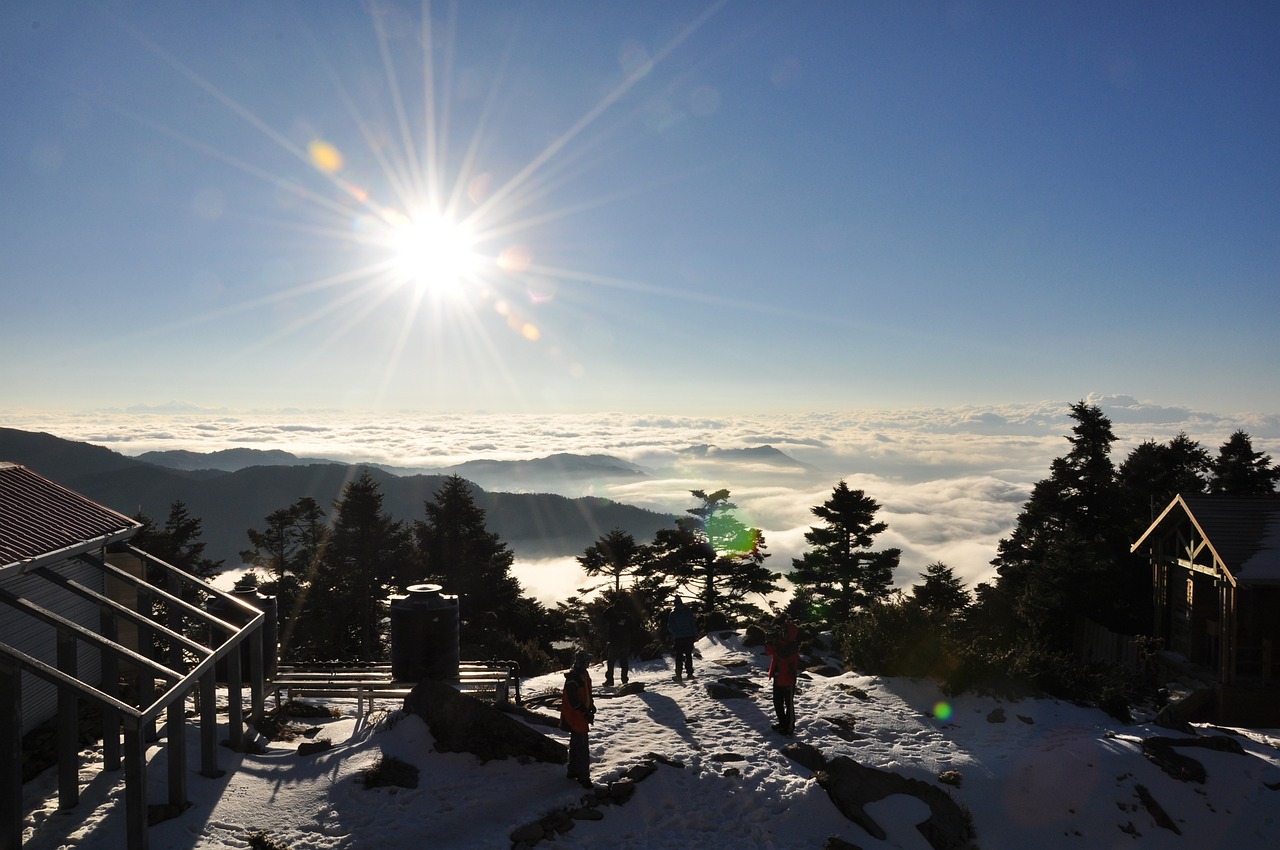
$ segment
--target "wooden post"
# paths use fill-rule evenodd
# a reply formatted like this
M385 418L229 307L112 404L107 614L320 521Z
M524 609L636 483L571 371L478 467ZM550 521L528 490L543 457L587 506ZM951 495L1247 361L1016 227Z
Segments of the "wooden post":
M120 738L120 712L111 706L103 706L101 710L102 715L103 757L103 769L109 771L119 770L121 761ZM120 666L117 656L104 648L100 653L100 663L101 675L100 690L109 696L118 697ZM101 610L100 619L103 637L114 642L119 643L119 630L117 616L105 607Z
M5 765L0 770L0 850L20 850L23 835L22 776L21 766L22 762L22 672L18 667L0 661L0 764Z
M216 683L214 670L211 668L200 680L200 695L201 775L210 778L216 778L225 774L219 769L217 759Z
M242 753L244 744L243 697L243 687L240 658L240 647L237 646L225 656L228 688L228 703L229 740L232 750Z
M57 754L59 797L59 808L64 811L75 807L79 800L78 773L79 726L78 695L75 688L65 685L57 685ZM77 677L77 644L74 634L65 628L57 628L57 669L73 678Z
M144 730L131 721L125 725L124 735L126 846L129 850L148 850L148 823L149 813L146 770L146 746Z
M186 742L185 697L174 700L167 708L166 733L167 773L168 777L168 802L174 812L185 808L187 802L186 787Z
M262 726L264 711L264 683L265 675L263 651L263 627L261 624L248 635L249 659L249 669L251 701L251 722L256 729Z

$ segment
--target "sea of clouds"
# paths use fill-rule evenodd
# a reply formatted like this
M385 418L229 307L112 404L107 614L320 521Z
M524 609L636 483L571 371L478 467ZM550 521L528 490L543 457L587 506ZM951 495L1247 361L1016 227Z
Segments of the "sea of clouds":
M803 535L816 521L811 512L841 479L877 500L889 529L878 537L875 548L900 547L903 552L898 584L912 584L929 563L943 561L970 585L990 579L998 541L1009 533L1035 482L1048 476L1050 461L1069 452L1069 400L1025 404L704 417L624 414L526 414L315 411L291 410L232 412L180 404L74 413L0 411L0 425L101 445L127 455L172 448L208 452L237 447L286 450L298 456L435 469L477 459L533 459L556 453L607 454L637 464L651 475L623 483L613 479L577 482L566 495L592 495L679 514L696 503L689 491L729 489L744 521L764 530L772 568L782 571L807 548ZM1112 456L1118 465L1133 447L1146 440L1165 441L1183 431L1213 453L1238 428L1250 433L1255 450L1280 456L1280 414L1218 414L1141 402L1128 396L1089 396L1111 420L1117 439ZM515 572L530 591L550 602L584 582L572 557L554 561L517 563ZM704 445L728 450L768 445L805 464L806 469L692 456L686 449Z

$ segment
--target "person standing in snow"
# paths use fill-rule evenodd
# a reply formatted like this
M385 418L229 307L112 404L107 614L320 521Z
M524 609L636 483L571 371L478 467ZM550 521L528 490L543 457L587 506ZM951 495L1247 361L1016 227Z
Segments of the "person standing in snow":
M667 627L675 657L676 667L676 681L683 681L682 672L690 679L694 677L692 657L693 653L693 646L697 636L697 623L692 610L677 596L674 601L674 606L668 617Z
M588 740L588 730L595 717L591 680L588 670L589 655L584 651L579 651L570 670L566 672L561 701L560 728L569 732L569 757L567 773L568 778L578 781L583 787L591 788Z
M607 665L604 686L614 685L615 662L619 669L622 685L628 684L631 628L631 618L627 609L626 600L619 598L604 611L603 618L605 622L607 649Z
M795 706L794 699L799 670L798 629L789 619L779 618L765 648L771 659L768 675L773 682L773 698L777 722L771 726L776 731L787 736L793 734L795 725Z

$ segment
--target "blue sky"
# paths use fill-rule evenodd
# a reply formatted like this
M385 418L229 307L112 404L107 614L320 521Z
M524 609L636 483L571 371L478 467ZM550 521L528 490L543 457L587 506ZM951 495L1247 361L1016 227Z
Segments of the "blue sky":
M0 8L0 80L7 106L0 128L0 276L5 332L0 338L0 379L7 407L69 409L185 402L213 407L555 412L622 410L712 413L982 404L1115 393L1222 412L1280 412L1276 331L1280 260L1280 8L1270 3L686 3L466 3L425 7L404 3L17 3Z

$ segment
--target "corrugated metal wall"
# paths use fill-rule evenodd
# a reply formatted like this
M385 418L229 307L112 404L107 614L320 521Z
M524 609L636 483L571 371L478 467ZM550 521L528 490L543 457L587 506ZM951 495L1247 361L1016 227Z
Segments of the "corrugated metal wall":
M96 604L70 593L42 578L28 575L7 578L0 586L9 592L97 632L100 624L99 608ZM0 641L51 665L57 666L55 628L6 605L0 605ZM23 735L56 714L56 687L25 671L22 675L23 700L22 707ZM79 560L67 560L50 565L52 570L99 592L104 588L101 571ZM101 679L100 652L80 641L77 678L96 686Z

